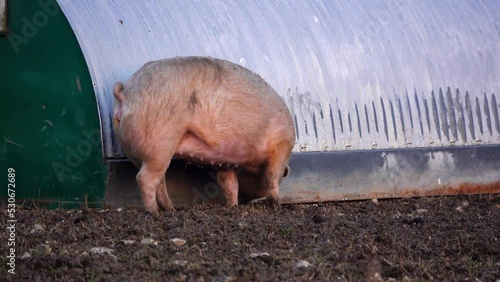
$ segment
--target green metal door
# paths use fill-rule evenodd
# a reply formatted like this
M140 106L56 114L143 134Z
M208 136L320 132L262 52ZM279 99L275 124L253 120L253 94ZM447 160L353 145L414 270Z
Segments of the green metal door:
M17 0L7 2L8 34L0 36L0 181L4 183L0 197L7 198L7 168L15 169L15 187L17 204L24 198L37 203L48 203L52 206L74 206L85 202L94 206L102 204L104 194L107 168L102 159L98 112L92 82L82 52L70 26L55 0Z

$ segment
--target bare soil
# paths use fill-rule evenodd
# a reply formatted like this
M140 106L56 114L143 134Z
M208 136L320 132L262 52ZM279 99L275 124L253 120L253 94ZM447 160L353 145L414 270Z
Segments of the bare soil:
M278 210L261 203L254 203L228 209L220 206L199 206L166 213L158 220L141 210L125 209L83 209L72 210L19 207L16 214L16 275L7 273L7 232L0 232L2 255L0 259L0 280L7 281L258 281L417 281L427 280L448 281L500 281L500 195L461 195L419 198L283 205ZM7 222L6 212L1 212L1 222Z

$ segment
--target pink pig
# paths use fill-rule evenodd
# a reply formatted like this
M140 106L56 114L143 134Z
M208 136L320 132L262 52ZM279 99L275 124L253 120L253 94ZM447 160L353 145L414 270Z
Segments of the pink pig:
M123 149L129 158L140 170L136 177L141 191L142 200L146 210L158 216L158 207L166 210L175 209L167 193L165 173L173 157L204 165L211 165L216 171L218 183L226 199L226 207L238 205L238 180L243 181L252 177L251 185L242 185L246 194L258 197L266 197L273 203L278 204L278 187L282 179L288 172L288 162L295 140L295 131L292 117L282 98L259 76L240 66L225 60L202 57L179 57L146 63L124 84L118 82L114 87L113 128Z

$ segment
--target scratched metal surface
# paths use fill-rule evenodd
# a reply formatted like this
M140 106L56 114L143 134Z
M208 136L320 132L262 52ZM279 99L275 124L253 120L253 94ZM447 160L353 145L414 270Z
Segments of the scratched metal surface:
M493 0L477 1L369 1L359 0L321 1L245 1L225 0L203 1L84 1L58 0L80 43L92 77L101 117L104 156L108 158L124 157L113 135L111 125L112 86L117 81L126 81L144 62L167 57L193 55L219 57L238 63L261 75L285 100L294 115L297 133L295 152L413 148L470 145L500 144L499 96L500 90L500 16L500 1Z

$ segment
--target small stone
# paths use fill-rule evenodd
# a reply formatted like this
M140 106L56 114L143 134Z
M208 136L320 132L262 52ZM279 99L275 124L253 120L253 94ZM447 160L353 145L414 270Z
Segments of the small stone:
M121 208L117 208L116 211L119 212L123 211L125 209Z
M270 256L270 254L266 252L261 252L263 253L251 253L250 256L251 258L255 258L267 256Z
M468 206L469 206L469 202L468 201L464 201L461 203L462 204L458 206L454 209L459 212L464 212L464 208Z
M418 214L419 213L422 214L420 213L425 213L429 210L425 209L418 209L416 210Z
M122 240L122 242L126 245L130 245L135 243L135 241L133 240Z
M186 266L188 263L188 261L186 260L175 260L172 262L176 265L182 266Z
M150 238L145 238L141 240L141 244L150 245L148 244L153 244L155 242L154 239Z
M258 259L264 262L269 265L271 265L273 261L273 259L270 254L266 252L261 252L263 253L254 253L250 254L250 257L256 259Z
M309 262L305 260L302 260L298 262L295 266L295 268L307 268L312 266L313 265Z
M383 282L384 280L379 272L375 272L371 278L370 277L369 281L379 282Z
M40 230L38 231L44 230L44 227L40 224L34 224L34 230Z
M171 242L176 246L182 246L186 244L186 240L179 238L174 238L169 241Z
M52 248L48 245L44 244L41 246L44 246L45 253L48 254L52 252Z
M20 258L21 259L26 259L31 258L31 256L29 252L25 252Z
M222 276L218 277L212 280L212 282L227 282L236 281L236 278L229 276Z
M112 255L112 253L114 250L109 248L103 247L92 247L89 252L93 254L107 254Z
M379 202L377 198L373 198L372 201L373 203L378 204Z

